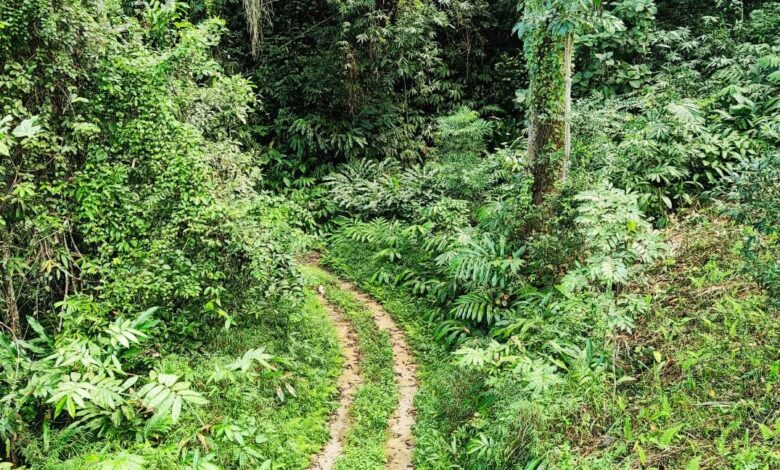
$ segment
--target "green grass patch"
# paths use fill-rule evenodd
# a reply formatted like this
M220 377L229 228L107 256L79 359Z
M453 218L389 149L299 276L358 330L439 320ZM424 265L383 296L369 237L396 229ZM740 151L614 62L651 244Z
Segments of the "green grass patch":
M144 460L142 468L215 468L243 468L306 469L311 457L328 440L327 421L337 405L337 381L342 364L337 334L324 309L311 293L307 293L303 305L289 316L289 324L261 322L235 326L229 330L215 330L199 353L191 355L169 354L159 358L159 371L182 376L210 401L206 406L185 407L180 420L175 424L165 420L147 425L143 434L131 440L124 436L107 436L98 444L78 443L78 455L63 464L59 458L68 454L49 448L48 455L41 442L39 468L95 468L98 462L126 463L137 457ZM226 378L216 373L257 347L277 357L271 364L276 370L265 369L254 362L247 372L235 371ZM62 441L55 435L50 442Z
M360 355L360 365L365 383L356 391L354 403L350 411L351 424L346 434L343 456L337 461L336 468L342 470L383 468L386 460L384 450L388 435L388 420L397 404L398 396L394 379L392 347L388 333L378 329L369 310L351 294L340 289L338 278L316 267L303 267L302 272L308 284L314 286L321 285L325 288L324 295L330 303L344 313L356 330Z
M629 348L621 349L617 366L637 380L624 386L621 397L629 407L621 437L633 443L633 456L644 466L673 468L698 461L701 468L780 468L780 311L767 300L766 293L745 273L737 248L742 242L741 227L706 214L693 214L667 229L668 238L677 246L675 259L649 273L633 289L653 296L653 308L648 316L640 319Z

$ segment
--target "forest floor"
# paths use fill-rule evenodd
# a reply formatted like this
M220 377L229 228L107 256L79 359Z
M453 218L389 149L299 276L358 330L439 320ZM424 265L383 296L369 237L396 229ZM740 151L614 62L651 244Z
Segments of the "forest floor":
M351 467L369 463L362 459L354 459L350 465L349 450L350 435L361 436L360 409L354 405L361 388L366 389L365 396L375 395L381 403L381 388L372 392L372 380L366 377L366 369L372 367L371 360L363 350L377 346L381 349L389 343L391 358L392 374L392 407L386 410L392 412L384 422L385 439L382 445L382 453L386 460L383 467L390 470L412 469L413 440L411 431L415 420L414 397L418 389L418 368L404 331L378 302L358 290L353 284L341 280L320 268L316 257L310 257L307 268L314 277L311 287L316 287L318 297L336 328L341 342L344 365L339 381L339 407L334 413L329 424L330 440L312 460L311 470ZM364 334L379 334L374 345L361 336L361 329ZM380 385L383 380L379 376L374 381Z

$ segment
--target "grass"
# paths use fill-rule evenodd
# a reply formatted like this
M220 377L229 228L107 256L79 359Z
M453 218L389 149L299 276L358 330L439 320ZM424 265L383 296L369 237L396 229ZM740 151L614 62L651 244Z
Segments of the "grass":
M213 337L206 341L200 353L190 356L171 354L160 357L160 370L184 377L210 401L206 406L186 408L176 425L161 423L160 438L156 439L152 430L151 443L139 444L125 438L107 436L101 444L82 444L78 456L63 464L49 457L49 463L39 466L53 468L95 468L96 463L112 459L119 463L129 454L144 458L143 468L177 468L182 465L208 469L210 464L225 468L267 468L306 469L311 457L328 440L327 423L330 415L337 405L336 383L342 364L339 345L336 333L324 310L311 293L307 293L303 306L291 314L289 325L254 322L250 325L238 325L229 330L215 330ZM253 374L238 374L225 381L210 381L215 370L236 360L248 350L261 347L280 358L277 372L258 370Z
M692 214L667 230L667 238L675 247L676 257L648 274L632 289L653 296L653 307L648 317L640 319L633 336L626 338L618 366L637 379L621 393L629 405L631 423L625 426L634 444L635 455L642 465L658 468L697 463L702 468L780 468L780 434L773 431L780 421L780 312L768 304L764 291L741 269L742 262L735 250L741 242L740 227L710 215Z
M336 463L336 468L340 470L361 469L383 469L385 464L385 446L388 436L388 421L397 404L398 399L396 385L394 380L392 348L388 333L378 329L369 310L349 293L340 289L338 278L320 269L312 267L303 267L302 272L309 285L323 285L324 295L333 306L343 312L356 330L360 355L360 367L365 383L356 391L354 403L350 411L351 424L345 436L343 454Z

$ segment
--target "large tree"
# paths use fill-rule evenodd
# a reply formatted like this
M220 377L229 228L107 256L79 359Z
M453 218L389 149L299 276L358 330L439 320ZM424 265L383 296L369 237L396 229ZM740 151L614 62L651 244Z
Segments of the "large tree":
M534 181L533 188L533 202L541 205L546 195L554 191L559 181L565 177L569 154L570 132L569 126L574 19L582 3L577 0L526 0L523 21L518 24L519 33L524 40L524 49L530 81L528 98L529 120L528 157L531 164Z

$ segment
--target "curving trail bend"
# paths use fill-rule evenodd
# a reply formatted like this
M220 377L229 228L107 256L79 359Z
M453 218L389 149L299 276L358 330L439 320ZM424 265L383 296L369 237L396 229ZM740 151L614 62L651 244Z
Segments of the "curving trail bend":
M360 291L350 282L340 282L340 289L351 294L370 311L378 328L388 332L392 344L395 381L399 396L398 406L390 419L388 429L389 433L385 448L387 470L404 470L413 468L412 462L413 442L412 429L415 418L413 400L418 389L417 374L418 369L404 332L378 302ZM357 334L347 318L324 297L324 288L319 286L318 297L337 329L342 346L345 363L342 373L338 380L340 395L340 403L329 424L330 439L322 451L313 458L310 470L331 470L342 453L344 436L349 428L349 411L354 401L355 392L363 382L360 372L360 355L357 344Z

